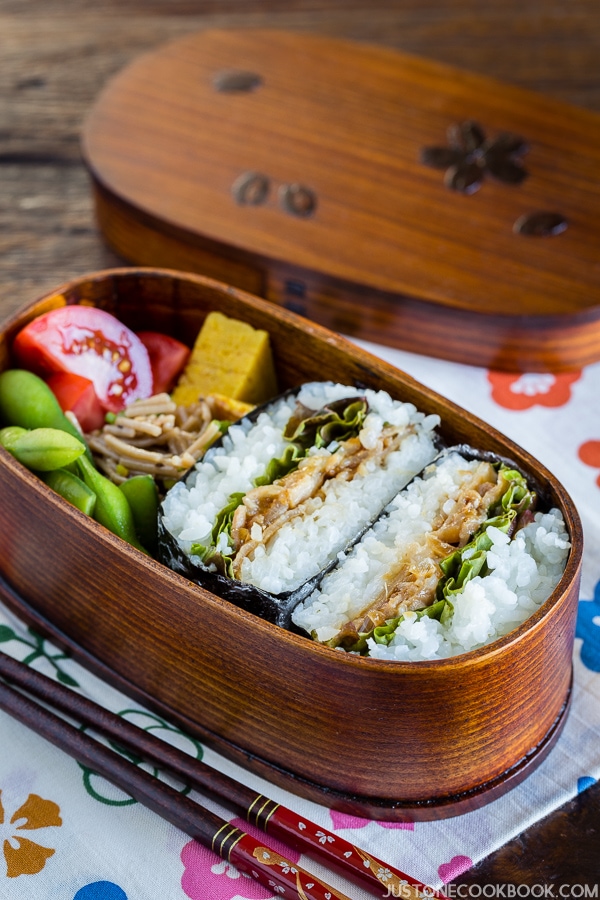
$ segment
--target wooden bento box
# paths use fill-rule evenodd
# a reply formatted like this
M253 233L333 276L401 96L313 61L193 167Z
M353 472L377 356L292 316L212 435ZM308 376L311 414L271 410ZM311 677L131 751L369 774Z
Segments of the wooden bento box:
M522 780L549 752L564 725L571 691L572 653L582 549L582 531L577 511L562 485L525 451L481 421L389 365L325 329L273 304L207 278L165 270L119 269L92 274L65 284L22 311L2 328L0 369L11 366L11 341L17 330L38 314L65 304L91 303L110 311L132 328L160 330L190 342L211 309L269 331L281 391L309 380L330 380L380 389L441 417L440 435L447 444L467 443L510 459L537 487L546 504L561 509L572 545L564 574L554 592L533 616L509 635L488 646L449 659L408 663L378 660L336 651L268 622L195 585L122 541L59 497L4 450L0 448L1 595L5 602L37 627L73 649L84 663L226 756L287 789L344 811L383 820L423 820L453 815L480 806Z

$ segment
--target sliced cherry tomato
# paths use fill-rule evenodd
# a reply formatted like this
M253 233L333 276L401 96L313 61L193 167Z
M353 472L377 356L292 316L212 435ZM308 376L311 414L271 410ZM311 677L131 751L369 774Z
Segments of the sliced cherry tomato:
M152 392L152 373L148 352L138 337L109 313L95 307L72 305L53 310L36 318L18 333L13 344L14 354L21 365L44 377L56 372L65 371L80 375L92 381L99 401L104 409L117 412L136 399L148 397Z
M105 412L96 395L92 381L79 375L68 372L56 372L47 379L47 383L55 395L63 411L70 411L74 413L82 429L86 433L101 428L105 420Z
M173 387L178 377L181 373L190 355L190 349L183 343L167 335L158 332L148 331L143 331L136 334L148 351L153 374L154 393L169 392Z

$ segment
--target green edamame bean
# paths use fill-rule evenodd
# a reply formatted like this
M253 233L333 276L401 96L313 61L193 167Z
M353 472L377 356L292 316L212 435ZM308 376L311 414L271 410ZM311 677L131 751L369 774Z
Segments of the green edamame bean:
M63 468L42 474L43 481L57 493L88 516L93 516L96 500L96 495L78 476Z
M158 513L159 499L157 487L154 478L150 475L137 475L129 478L118 486L127 499L132 511L136 532L141 542L149 551L154 552L158 541Z
M58 429L74 436L86 446L83 436L63 412L53 392L43 380L33 373L23 369L10 369L0 373L0 418L8 425L16 425L27 429L48 428Z
M0 430L0 445L9 451L16 440L23 434L27 433L27 429L14 425L8 426Z
M82 455L77 459L77 466L81 477L85 484L96 494L96 502L94 512L94 519L112 532L143 552L147 552L137 538L132 510L126 497L119 487L95 469L86 456Z
M53 428L37 428L32 430L26 430L21 434L12 438L7 449L17 460L28 468L38 471L51 471L69 465L85 453L85 447L79 439L61 430Z

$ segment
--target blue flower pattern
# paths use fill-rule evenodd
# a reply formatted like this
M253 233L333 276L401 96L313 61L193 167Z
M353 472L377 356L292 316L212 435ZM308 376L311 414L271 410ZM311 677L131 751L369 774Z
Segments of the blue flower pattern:
M595 587L594 596L592 600L581 599L579 603L576 630L576 637L581 638L583 642L580 653L583 664L589 669L595 672L600 672L600 580Z
M127 895L118 885L112 882L104 881L98 881L87 885L79 889L72 900L127 900Z
M580 794L581 793L594 784L596 780L591 776L582 776L578 778L577 785L577 793Z

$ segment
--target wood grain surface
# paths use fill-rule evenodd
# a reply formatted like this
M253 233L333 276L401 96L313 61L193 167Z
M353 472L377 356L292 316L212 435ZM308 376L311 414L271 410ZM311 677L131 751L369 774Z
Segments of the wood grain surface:
M85 272L120 263L103 245L93 217L89 182L80 159L79 136L83 116L109 77L145 50L157 48L163 41L209 27L275 27L371 41L485 74L600 112L600 4L593 0L363 0L197 0L55 0L0 0L0 314L2 318L57 284ZM455 885L596 885L599 879L600 788L596 785L458 879Z

